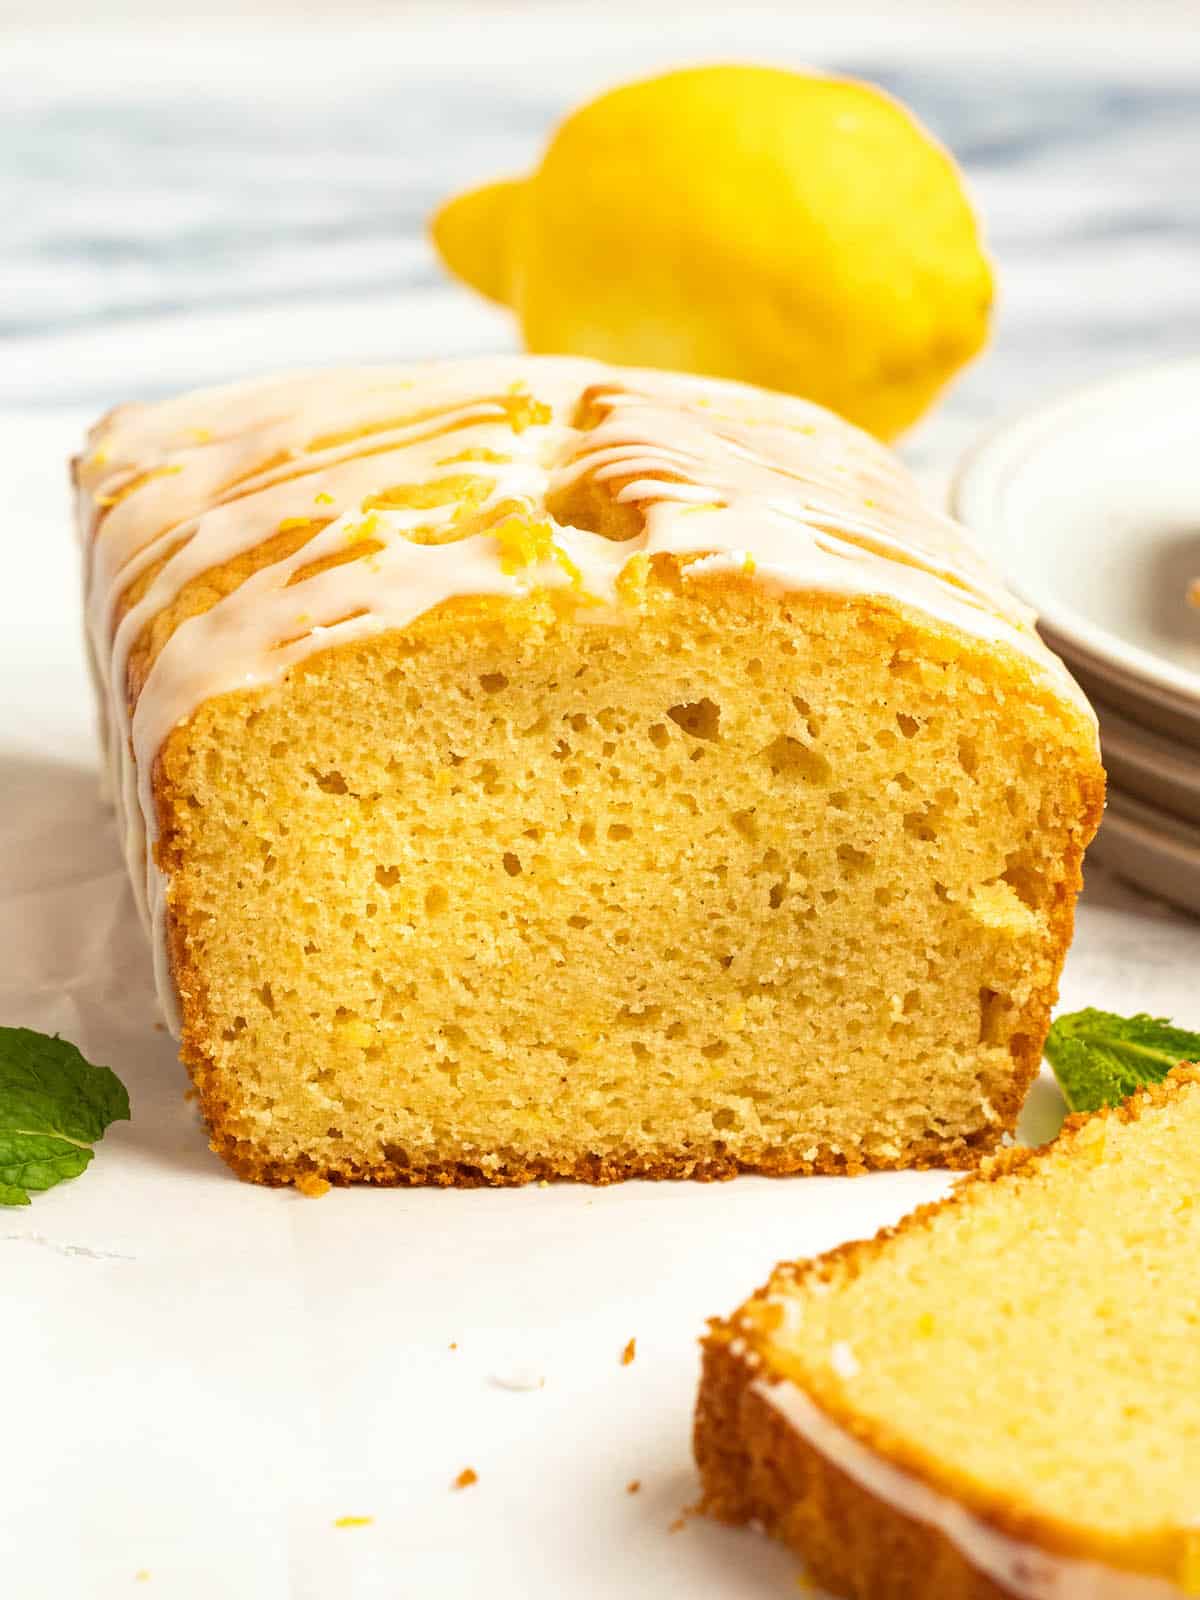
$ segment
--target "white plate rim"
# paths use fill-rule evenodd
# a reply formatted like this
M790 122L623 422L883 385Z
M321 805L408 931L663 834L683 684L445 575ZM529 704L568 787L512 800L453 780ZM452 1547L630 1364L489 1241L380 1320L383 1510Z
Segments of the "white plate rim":
M952 514L974 534L1015 593L1038 613L1039 620L1067 644L1168 696L1177 706L1193 715L1200 711L1200 674L1163 659L1083 617L1058 595L1027 582L1004 561L1004 502L1007 485L1033 453L1056 439L1067 427L1105 412L1116 394L1125 399L1132 388L1154 388L1167 379L1177 381L1192 376L1200 389L1200 356L1191 356L1127 370L1112 377L1078 387L992 426L961 458L950 481L949 502Z
M1101 728L1101 741L1126 765L1153 776L1161 776L1200 799L1200 763L1184 753L1182 748L1163 735L1138 726L1128 717L1106 705L1102 704L1097 707Z
M1114 790L1107 797L1104 822L1114 815L1127 829L1136 829L1157 850L1171 852L1194 869L1200 868L1200 826L1188 822L1147 801L1123 791Z
M1132 796L1110 790L1104 820L1090 857L1117 876L1194 917L1200 917L1200 831Z

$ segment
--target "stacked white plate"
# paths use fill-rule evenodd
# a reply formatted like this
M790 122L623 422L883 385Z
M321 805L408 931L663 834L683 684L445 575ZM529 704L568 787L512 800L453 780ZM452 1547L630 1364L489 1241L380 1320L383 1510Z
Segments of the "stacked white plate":
M1200 609L1188 604L1188 588L1200 575L1200 358L1144 371L1078 392L999 429L968 455L951 490L953 508L1004 572L1011 587L1038 613L1041 633L1072 670L1097 710L1109 783L1108 807L1094 853L1122 876L1185 909L1200 914Z

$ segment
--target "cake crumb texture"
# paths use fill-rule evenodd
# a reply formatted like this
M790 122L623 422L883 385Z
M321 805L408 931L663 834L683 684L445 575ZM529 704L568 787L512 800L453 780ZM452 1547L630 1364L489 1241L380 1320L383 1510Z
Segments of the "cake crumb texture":
M1038 1062L1098 794L1051 705L1012 705L1013 685L953 646L932 660L933 641L882 610L699 585L683 600L662 584L632 626L610 627L538 614L433 616L407 634L314 657L276 692L211 701L169 740L161 765L175 966L187 1021L183 1046L219 1151L243 1175L267 1181L520 1182L542 1177L729 1176L738 1170L839 1172L910 1164L970 1165L1012 1126Z
M1196 1482L1200 1480L1200 1306L1195 1293L1200 1247L1200 1067L1185 1066L1115 1111L1071 1119L1057 1142L1039 1151L1013 1150L993 1158L946 1202L919 1210L894 1229L815 1260L786 1265L731 1320L714 1322L707 1337L695 1437L707 1511L726 1521L758 1520L802 1555L820 1586L853 1600L903 1600L922 1593L952 1600L997 1600L1022 1590L1018 1574L1002 1584L933 1524L909 1515L845 1457L840 1464L787 1414L790 1391L878 1461L953 1502L988 1532L1027 1548L1019 1565L1028 1575L1061 1558L1111 1569L1110 1582L1158 1579L1161 1595L1195 1593ZM833 1352L849 1343L856 1353L856 1371L840 1370Z

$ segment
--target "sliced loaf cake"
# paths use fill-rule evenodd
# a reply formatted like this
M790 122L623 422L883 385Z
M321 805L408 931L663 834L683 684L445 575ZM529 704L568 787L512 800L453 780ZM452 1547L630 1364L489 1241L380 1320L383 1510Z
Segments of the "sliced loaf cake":
M955 526L928 508L889 452L816 406L734 385L566 360L515 358L285 377L119 410L98 427L77 469L92 645L127 856L158 960L161 991L219 1150L243 1175L267 1181L517 1182L539 1177L708 1176L976 1161L1013 1123L1038 1059L1103 787L1092 715L1064 669Z

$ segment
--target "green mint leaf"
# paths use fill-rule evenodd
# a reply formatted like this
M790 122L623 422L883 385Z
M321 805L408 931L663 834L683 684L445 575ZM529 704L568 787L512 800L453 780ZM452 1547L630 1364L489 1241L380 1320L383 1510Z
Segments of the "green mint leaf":
M70 1042L22 1028L0 1027L0 1205L28 1205L30 1191L41 1191L80 1174L92 1160L92 1147L112 1121L130 1118L128 1092L110 1068L92 1066Z
M1144 1085L1161 1082L1175 1066L1184 1061L1200 1061L1200 1034L1173 1026L1169 1021L1144 1014L1126 1017L1091 1008L1056 1018L1050 1029L1044 1049L1070 1110L1082 1113L1117 1104Z

